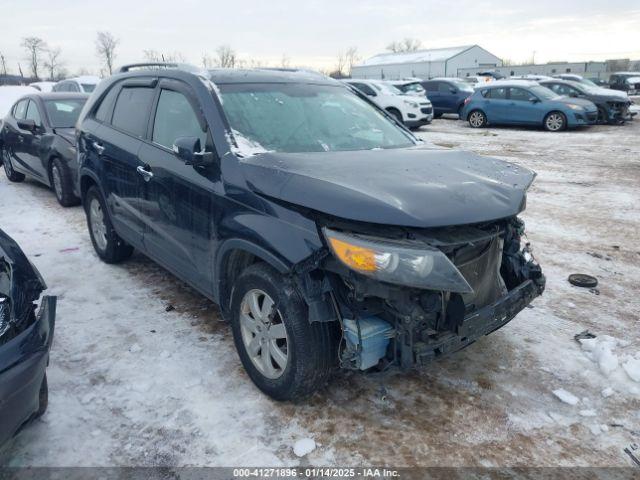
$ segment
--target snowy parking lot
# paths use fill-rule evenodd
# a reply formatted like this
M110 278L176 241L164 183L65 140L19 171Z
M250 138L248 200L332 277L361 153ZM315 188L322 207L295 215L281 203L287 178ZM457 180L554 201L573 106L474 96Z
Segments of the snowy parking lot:
M534 253L547 277L547 291L506 327L420 372L355 373L338 371L331 386L301 404L276 403L257 391L245 373L234 349L230 328L221 321L215 305L139 254L119 266L101 263L92 250L82 208L61 209L51 192L36 183L10 184L4 175L0 178L0 227L15 239L44 276L52 294L58 295L58 316L49 374L50 402L47 414L24 431L5 452L1 463L14 466L273 465L503 466L632 466L623 449L640 438L640 119L622 126L603 126L554 134L534 129L494 128L475 130L452 117L437 120L417 133L428 142L498 157L535 170L539 174L528 196L528 207L523 216ZM576 288L566 281L569 273L593 274L600 281L596 290ZM301 458L294 454L295 442L312 438L317 447ZM573 336L587 329L597 337L579 343Z

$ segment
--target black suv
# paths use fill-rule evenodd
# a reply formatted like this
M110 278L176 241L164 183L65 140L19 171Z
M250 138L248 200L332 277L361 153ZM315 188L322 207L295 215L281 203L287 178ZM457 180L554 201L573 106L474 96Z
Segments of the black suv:
M407 369L464 347L507 323L544 289L544 277L521 238L524 224L516 216L525 208L526 192L536 174L526 169L470 153L424 146L408 131L359 93L332 79L309 72L259 70L199 70L177 65L140 64L126 67L100 84L81 113L77 131L80 190L92 241L98 256L107 262L119 262L138 249L219 304L224 317L230 321L240 359L256 386L275 399L297 399L325 384L335 366L360 370L396 364Z

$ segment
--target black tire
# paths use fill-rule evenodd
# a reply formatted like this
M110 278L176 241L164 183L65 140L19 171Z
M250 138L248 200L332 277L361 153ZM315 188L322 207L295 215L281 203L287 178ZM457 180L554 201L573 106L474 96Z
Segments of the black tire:
M572 285L584 288L595 288L598 284L598 279L590 275L584 274L577 274L573 274L569 275L568 280Z
M91 186L86 194L85 201L85 210L89 232L94 249L99 257L106 263L118 263L130 257L133 252L133 247L120 238L113 227L105 202L99 190L96 186ZM91 210L94 201L98 203L102 213L104 232L104 238L98 241L95 236L96 234L92 224L92 219Z
M35 414L35 417L38 418L42 416L46 411L48 407L48 387L47 376L45 372L40 388L39 393L39 404L38 409Z
M597 123L602 124L608 124L610 123L609 116L605 108L603 107L598 107L598 116Z
M3 148L2 151L3 161L3 165L7 178L12 182L17 183L21 182L25 180L25 175L14 170L11 162L11 158L8 149Z
M564 113L557 111L553 111L548 113L545 117L543 121L543 126L547 131L554 132L564 131L567 127L567 119Z
M467 119L469 124L472 128L484 128L487 124L487 119L486 114L482 111L477 109L470 112Z
M57 157L52 159L49 165L49 177L51 188L52 188L57 199L61 206L66 207L74 206L79 204L79 199L73 192L73 183L70 171L64 163Z
M250 378L261 391L275 400L284 401L295 401L305 397L326 385L337 363L337 353L339 328L337 323L310 323L308 319L308 308L293 286L280 274L265 263L256 263L245 269L234 284L230 312L234 341L241 361ZM275 321L283 323L286 331L287 362L278 378L270 378L262 373L254 364L248 353L243 336L240 317L243 299L253 291L263 291L274 301Z
M388 108L387 111L390 114L396 119L399 123L404 124L403 117L402 119L402 114L397 109L393 108Z
M434 119L438 119L442 118L443 114L444 113L434 113Z

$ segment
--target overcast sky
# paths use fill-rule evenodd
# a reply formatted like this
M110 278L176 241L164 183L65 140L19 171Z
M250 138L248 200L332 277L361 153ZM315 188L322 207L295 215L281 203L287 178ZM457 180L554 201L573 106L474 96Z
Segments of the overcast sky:
M110 30L120 41L117 51L116 65L142 60L145 48L167 53L180 52L189 62L200 64L204 52L214 56L218 45L229 44L243 59L255 59L276 66L285 54L292 65L331 68L338 53L354 45L363 59L383 51L391 41L409 37L419 39L425 48L478 44L500 57L516 61L529 61L535 52L536 63L558 60L578 61L617 58L640 59L640 0L539 0L535 1L479 0L291 0L277 1L239 0L235 1L159 0L148 2L129 0L74 1L70 0L0 0L0 52L5 55L10 71L16 71L19 60L26 74L25 55L20 46L21 37L40 36L51 46L60 47L65 65L72 73L82 68L98 72L100 64L95 54L94 42L97 30Z

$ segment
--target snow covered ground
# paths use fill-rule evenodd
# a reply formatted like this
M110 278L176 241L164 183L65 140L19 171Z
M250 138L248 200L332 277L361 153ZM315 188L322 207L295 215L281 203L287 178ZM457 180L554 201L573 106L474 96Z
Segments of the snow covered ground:
M119 266L104 265L93 254L81 208L62 209L48 190L32 182L9 184L4 176L0 179L0 227L13 236L40 270L59 302L56 332L49 370L50 400L48 414L25 430L5 452L0 464L45 466L108 465L343 465L382 464L393 466L455 466L632 465L622 448L640 440L640 244L640 120L621 127L600 126L585 130L552 134L537 130L502 128L473 130L453 119L441 119L422 129L420 136L439 145L465 149L506 159L536 170L539 175L529 195L525 218L530 241L548 279L547 292L506 327L422 372L406 374L394 371L383 374L338 373L331 387L299 405L272 402L257 391L241 368L229 331L210 302L140 255ZM566 277L575 271L595 275L600 281L597 292L570 286ZM597 338L578 343L573 336L588 329Z

